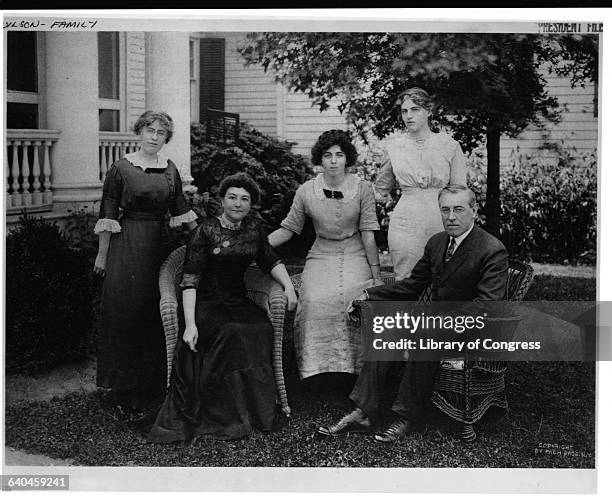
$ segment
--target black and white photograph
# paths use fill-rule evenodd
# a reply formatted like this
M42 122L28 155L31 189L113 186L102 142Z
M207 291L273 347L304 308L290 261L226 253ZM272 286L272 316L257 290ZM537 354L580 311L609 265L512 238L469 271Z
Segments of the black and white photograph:
M435 15L418 18L401 9L310 10L298 14L280 10L272 14L130 11L4 12L4 299L3 490L149 491L440 492L596 493L602 466L602 390L608 388L601 370L609 365L610 311L595 311L611 298L602 285L606 194L602 181L605 88L602 8L568 13L551 9L481 18ZM452 342L425 327L402 331L399 310L451 320ZM484 332L466 326L466 322L487 323Z

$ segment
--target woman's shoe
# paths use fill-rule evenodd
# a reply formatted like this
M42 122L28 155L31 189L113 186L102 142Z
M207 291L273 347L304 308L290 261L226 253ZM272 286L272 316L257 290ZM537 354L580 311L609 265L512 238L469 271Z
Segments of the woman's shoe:
M325 436L337 437L352 432L367 432L371 431L371 422L369 418L361 409L357 408L345 416L337 423L331 426L320 426L318 429L318 434Z

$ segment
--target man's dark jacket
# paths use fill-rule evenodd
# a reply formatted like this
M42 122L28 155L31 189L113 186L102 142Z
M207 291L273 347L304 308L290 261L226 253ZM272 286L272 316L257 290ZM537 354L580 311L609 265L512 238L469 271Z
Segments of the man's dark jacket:
M507 290L508 256L504 245L496 238L475 225L472 230L456 249L451 259L445 265L444 258L449 242L449 235L445 232L436 233L427 243L422 257L414 267L409 277L389 285L378 286L367 290L370 300L416 300L425 288L432 284L432 301L499 301L505 299Z

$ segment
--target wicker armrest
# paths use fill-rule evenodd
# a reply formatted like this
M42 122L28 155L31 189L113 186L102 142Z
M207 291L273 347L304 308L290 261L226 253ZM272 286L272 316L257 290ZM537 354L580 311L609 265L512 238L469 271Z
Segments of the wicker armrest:
M274 333L273 337L272 360L273 369L281 408L285 415L289 416L291 412L288 402L283 371L283 347L285 312L287 301L282 286L272 278L252 265L245 273L245 280L248 296L252 300L266 312L273 328Z
M167 387L169 384L174 352L178 337L179 329L178 310L178 302L176 286L176 282L182 271L186 248L183 246L171 253L161 267L158 280L160 295L160 312L165 335L167 360Z

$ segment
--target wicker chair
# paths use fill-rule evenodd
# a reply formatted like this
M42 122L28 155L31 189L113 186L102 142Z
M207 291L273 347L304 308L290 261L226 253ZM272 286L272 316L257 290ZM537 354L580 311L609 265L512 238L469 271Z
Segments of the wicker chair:
M266 311L274 329L272 357L272 363L277 389L278 400L285 415L290 416L291 410L288 403L284 379L282 358L283 340L283 330L285 317L286 299L281 286L254 266L250 266L245 273L245 281L249 298ZM181 293L179 285L181 277L186 248L182 246L172 252L161 266L159 276L160 304L160 310L165 334L167 359L167 385L169 385L173 359L179 331L178 306L178 297Z
M507 369L507 363L499 360L487 360L480 357L468 357L464 360L442 360L440 370L436 380L432 394L432 402L440 410L454 420L462 424L461 437L468 441L473 441L476 437L473 424L482 418L491 405L507 410L508 406L505 394L505 376ZM507 292L509 301L521 301L527 292L533 279L533 269L530 265L510 259L508 273L508 287ZM495 319L500 326L500 332L511 335L519 321L517 318L510 317L503 319ZM385 284L395 283L395 278L391 272L383 271L381 275ZM431 301L431 286L424 290L418 301ZM301 285L301 274L290 277L297 291Z
M461 437L468 442L476 439L474 424L481 419L491 407L496 407L502 411L506 411L508 407L505 391L505 377L508 369L507 362L493 358L494 352L490 352L488 356L472 356L466 355L464 359L459 361L443 360L432 393L432 403L447 416L461 424ZM509 260L507 299L512 302L523 300L533 280L533 269L530 265L514 260ZM511 340L521 317L511 316L503 318L489 319L489 325L496 325L496 335L502 340Z

